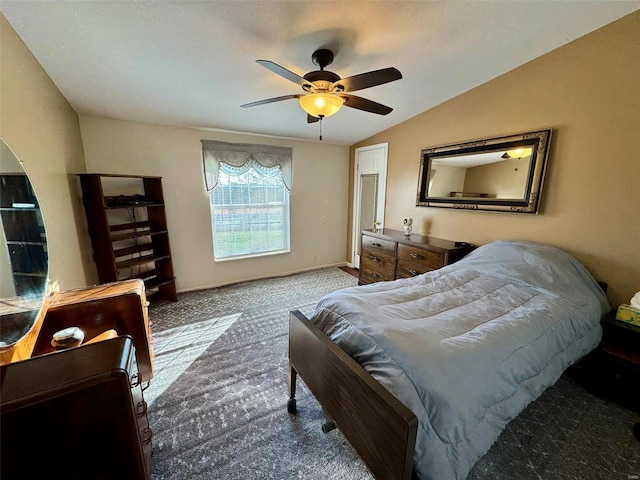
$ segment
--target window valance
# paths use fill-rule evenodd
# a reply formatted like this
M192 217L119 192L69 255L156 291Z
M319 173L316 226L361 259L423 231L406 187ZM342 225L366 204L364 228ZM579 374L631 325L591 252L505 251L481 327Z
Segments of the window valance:
M205 140L201 140L203 151L203 162L206 188L208 193L217 185L221 164L231 167L237 172L244 172L253 166L257 171L264 175L272 175L275 169L279 169L282 173L283 181L287 189L291 190L292 172L292 148L278 146L254 144L244 144Z

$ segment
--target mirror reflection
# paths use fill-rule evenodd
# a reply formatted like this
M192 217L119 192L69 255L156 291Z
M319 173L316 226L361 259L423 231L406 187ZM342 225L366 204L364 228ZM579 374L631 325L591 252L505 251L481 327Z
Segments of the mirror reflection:
M37 198L30 181L20 161L6 143L0 138L0 348L11 346L21 339L31 328L38 317L43 304L48 282L48 259L46 233Z
M532 213L537 213L550 135L550 130L518 135L425 149L422 153L417 201L417 206L425 206Z
M455 197L515 199L521 199L525 196L531 161L531 148L520 148L508 151L502 150L465 155L457 155L438 157L432 161L431 176L428 189L428 197Z

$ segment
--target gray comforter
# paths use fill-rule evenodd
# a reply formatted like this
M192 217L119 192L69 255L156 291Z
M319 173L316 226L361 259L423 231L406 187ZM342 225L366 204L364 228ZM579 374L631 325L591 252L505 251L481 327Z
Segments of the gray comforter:
M375 378L415 413L419 424L414 462L419 478L437 480L464 479L477 459L487 451L507 424L547 388L556 382L565 369L595 347L601 338L600 317L610 309L603 292L585 268L569 254L553 247L522 241L501 241L482 246L457 263L417 277L340 290L322 298L311 318L336 343L353 357Z

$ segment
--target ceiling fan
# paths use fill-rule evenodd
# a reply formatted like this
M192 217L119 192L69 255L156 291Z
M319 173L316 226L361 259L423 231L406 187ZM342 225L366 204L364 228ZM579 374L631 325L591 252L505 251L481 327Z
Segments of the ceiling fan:
M376 86L400 79L402 75L397 69L392 67L343 78L335 73L323 69L334 60L334 53L326 48L314 51L311 58L314 64L319 66L320 70L313 71L301 76L273 62L266 60L255 61L276 74L301 86L304 93L281 96L244 104L243 108L256 106L291 99L298 99L302 108L307 112L307 119L308 123L316 122L334 114L344 105L356 109L381 115L388 115L393 109L379 103L347 93Z

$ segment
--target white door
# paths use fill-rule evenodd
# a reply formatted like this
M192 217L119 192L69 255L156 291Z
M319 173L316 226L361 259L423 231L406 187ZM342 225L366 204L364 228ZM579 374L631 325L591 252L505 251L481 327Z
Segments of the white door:
M376 224L379 229L384 228L384 216L385 206L388 142L355 149L353 226L353 259L352 263L354 268L359 268L361 232L362 229L373 229Z

